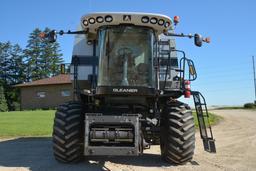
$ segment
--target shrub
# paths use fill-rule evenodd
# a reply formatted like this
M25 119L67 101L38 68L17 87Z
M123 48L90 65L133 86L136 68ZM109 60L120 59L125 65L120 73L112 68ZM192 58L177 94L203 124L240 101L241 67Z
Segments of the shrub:
M246 103L245 105L244 103L244 108L253 109L251 108L256 108L256 104L252 103Z

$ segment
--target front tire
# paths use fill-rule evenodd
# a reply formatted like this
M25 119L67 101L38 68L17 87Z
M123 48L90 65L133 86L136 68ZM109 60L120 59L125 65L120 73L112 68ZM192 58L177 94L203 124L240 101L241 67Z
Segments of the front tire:
M161 120L161 155L163 159L170 163L175 164L184 164L192 159L194 153L195 145L195 129L193 117L192 112L188 105L180 102L172 103L170 105L166 106L162 113Z
M84 126L82 110L81 104L77 102L69 102L59 106L56 112L54 121L53 132L53 151L55 159L61 162L68 163L78 161L83 158L83 130Z

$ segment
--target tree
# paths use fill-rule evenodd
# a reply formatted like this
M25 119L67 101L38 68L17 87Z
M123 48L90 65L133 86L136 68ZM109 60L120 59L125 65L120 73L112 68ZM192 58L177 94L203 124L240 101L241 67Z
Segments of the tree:
M42 32L41 31L39 28L37 28L30 34L29 38L28 43L25 50L24 49L24 53L27 59L26 60L27 72L28 80L36 80L42 78L40 68L41 70L41 62L42 62L40 58L41 50L41 41L38 35Z
M12 110L19 109L19 91L17 88L13 87L13 85L24 82L25 80L25 72L24 74L25 69L22 50L18 44L13 45L9 42L5 42L7 43L0 43L0 67L1 65L0 75L1 85L5 91L3 92L5 97L5 102L8 106L8 110Z
M47 78L51 76L56 75L60 72L59 71L58 65L59 65L63 62L62 55L60 52L59 47L60 47L58 43L57 42L51 43L50 43L46 40L42 39L39 37L39 33L42 33L40 29L36 28L30 35L29 37L28 44L25 49L24 52L27 59L26 62L28 67L27 70L27 74L29 74L29 80L35 80L45 78ZM49 32L50 30L49 28L45 28L44 32Z
M4 112L8 110L8 108L6 100L3 86L2 81L0 81L0 112Z
M0 42L0 79L4 81L5 82L7 82L9 77L8 74L8 69L10 64L9 57L11 45L11 43L9 42L4 43Z

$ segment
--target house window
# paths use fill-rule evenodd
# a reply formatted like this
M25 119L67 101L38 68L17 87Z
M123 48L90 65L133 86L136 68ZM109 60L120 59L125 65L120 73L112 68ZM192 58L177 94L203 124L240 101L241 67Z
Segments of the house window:
M66 97L70 96L71 95L70 90L62 90L61 92L61 96Z
M46 92L40 91L41 92L37 92L37 94L36 94L38 98L45 98L46 96Z

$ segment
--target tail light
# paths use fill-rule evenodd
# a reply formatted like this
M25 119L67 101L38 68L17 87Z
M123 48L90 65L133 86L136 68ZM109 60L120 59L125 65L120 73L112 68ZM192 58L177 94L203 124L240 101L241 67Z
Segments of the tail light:
M190 81L186 80L184 82L185 86L185 90L184 95L185 98L190 98L191 94L191 92Z

